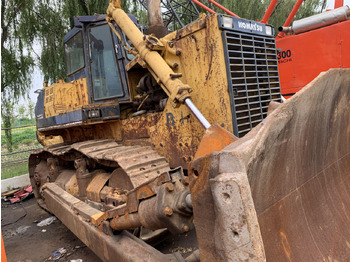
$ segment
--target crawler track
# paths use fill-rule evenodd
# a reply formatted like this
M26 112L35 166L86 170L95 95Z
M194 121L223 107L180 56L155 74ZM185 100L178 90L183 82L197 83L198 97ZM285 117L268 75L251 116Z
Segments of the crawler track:
M100 139L98 140L92 140L70 144L62 144L45 147L41 149L33 151L29 159L29 169L31 181L35 192L37 191L36 197L39 198L40 187L43 183L38 183L34 178L36 168L42 160L46 161L47 159L52 158L58 159L61 166L69 166L74 167L74 160L84 157L95 163L98 167L100 169L104 167L111 169L121 167L130 179L134 188L155 178L161 174L170 170L170 168L165 158L160 156L149 146L124 146L112 140L104 139ZM46 175L47 174L41 174L41 181L47 181ZM91 167L88 172L92 172ZM46 173L45 169L42 173Z

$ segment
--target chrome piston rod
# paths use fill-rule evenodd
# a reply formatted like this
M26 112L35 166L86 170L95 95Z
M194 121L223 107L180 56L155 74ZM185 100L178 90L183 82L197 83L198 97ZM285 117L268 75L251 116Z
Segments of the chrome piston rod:
M186 100L185 98L185 103L192 113L198 120L205 129L208 129L211 125L202 114L189 98L187 98Z

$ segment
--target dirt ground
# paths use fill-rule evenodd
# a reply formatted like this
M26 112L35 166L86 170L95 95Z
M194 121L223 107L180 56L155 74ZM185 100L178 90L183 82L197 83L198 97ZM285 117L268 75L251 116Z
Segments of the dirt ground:
M9 262L36 262L53 261L50 258L59 248L66 248L66 253L59 259L54 261L69 262L76 259L82 259L83 262L103 262L87 247L61 222L57 219L47 226L39 227L37 224L47 218L53 216L39 207L34 197L33 197L12 205L8 202L2 202L1 211L1 229L5 247L7 258ZM196 237L195 230L191 230L190 232L184 235L173 236L169 232L162 236L162 240L153 243L158 250L166 254L177 252L181 253L184 258L190 255L198 246L196 242Z
M76 259L81 259L85 262L101 262L101 260L87 247L63 224L58 220L53 221L50 225L42 227L37 226L37 223L51 216L50 214L40 208L37 204L35 198L32 198L16 204L2 203L1 210L1 227L7 258L9 262L38 262L49 261L50 256L59 248L65 248L67 251L65 255L57 261L70 261Z

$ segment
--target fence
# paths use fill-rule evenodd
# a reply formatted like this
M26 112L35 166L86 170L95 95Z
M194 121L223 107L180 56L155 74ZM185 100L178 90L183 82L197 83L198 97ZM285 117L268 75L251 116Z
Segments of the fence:
M1 129L1 179L12 177L28 173L28 158L31 150L37 149L43 147L37 142L36 135L36 129L35 125L24 125L26 126L21 126ZM9 146L5 134L6 130L11 130L12 136L12 151L8 150Z

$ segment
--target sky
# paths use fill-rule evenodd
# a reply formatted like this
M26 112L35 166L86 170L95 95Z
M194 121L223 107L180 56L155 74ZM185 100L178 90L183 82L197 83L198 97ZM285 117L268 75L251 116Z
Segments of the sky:
M44 80L42 75L39 69L35 69L32 75L32 87L29 94L30 98L33 102L36 102L37 98L37 94L33 93L37 90L42 88L43 86L43 82ZM333 9L334 7L334 0L328 0L326 9ZM344 0L344 5L346 5L350 6L350 0ZM40 52L40 46L36 47L33 48L37 50L36 51ZM23 99L19 102L22 103L27 104L27 101Z

